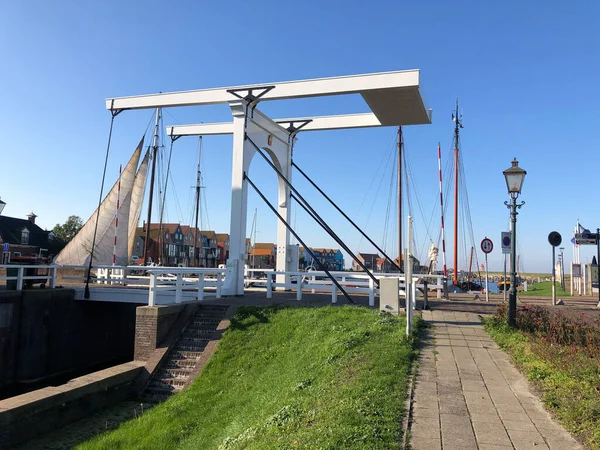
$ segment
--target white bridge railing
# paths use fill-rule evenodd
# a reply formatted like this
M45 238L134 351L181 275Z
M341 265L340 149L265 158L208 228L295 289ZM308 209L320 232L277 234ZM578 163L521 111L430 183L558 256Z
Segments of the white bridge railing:
M6 269L7 276L0 276L0 281L16 281L16 290L22 290L25 284L41 284L54 289L56 282L56 272L59 266L53 265L0 265L0 269ZM15 271L16 275L10 275ZM40 270L47 273L40 273Z
M159 297L168 297L167 303L180 303L185 300L203 300L207 294L216 294L216 298L221 298L221 292L224 280L225 269L211 268L194 268L143 266L117 266L101 265L92 267L92 283L117 286L124 286L148 289L148 306L154 306L159 303ZM53 288L57 283L58 272L64 269L79 270L84 274L74 275L61 274L60 279L64 281L85 283L88 266L30 265L0 265L0 269L6 269L7 276L0 276L0 281L16 281L16 290L21 290L26 287L29 281Z
M225 276L226 269L212 268L195 268L144 266L118 266L102 265L92 267L93 275L91 282L98 284L148 289L148 306L169 303L180 303L184 301L203 300L207 294L220 298ZM304 292L314 293L319 292L331 293L331 303L337 303L338 289L324 271L294 272L287 272L264 269L246 269L246 285L264 284L267 298L272 298L274 288L296 291L296 300L301 300ZM59 280L84 283L86 279L87 266L29 265L0 265L0 269L6 269L7 276L0 276L0 281L16 281L16 289L21 290L34 282L53 288L57 283L58 272L67 269L75 269L82 272L78 275L61 274ZM330 272L341 286L349 293L367 294L369 298L369 305L375 306L375 296L380 294L375 281L363 272ZM437 290L437 297L441 299L443 287L441 275L413 274L413 281L417 289L425 289L425 284L421 281L428 280L427 289ZM400 277L400 295L405 298L405 280L403 274L393 273L375 273L376 278ZM288 282L277 282L277 275L283 275ZM255 278L260 274L264 274L264 278Z
M332 303L337 303L338 289L324 271L294 272L277 271L268 269L246 269L246 284L265 284L267 298L272 298L273 290L279 288L295 291L297 300L302 300L303 292L331 292ZM379 295L379 291L373 279L364 273L354 272L338 272L334 271L330 273L343 288L349 293L367 294L369 298L369 306L375 306L375 295ZM421 281L428 280L427 289L434 289L437 293L437 297L441 299L443 288L443 275L413 274L413 283L417 289L425 289L425 284ZM405 279L403 274L393 273L374 273L376 278L400 277L400 295L405 297ZM277 275L287 275L290 282L284 283L275 281ZM252 278L253 274L264 274L266 278Z

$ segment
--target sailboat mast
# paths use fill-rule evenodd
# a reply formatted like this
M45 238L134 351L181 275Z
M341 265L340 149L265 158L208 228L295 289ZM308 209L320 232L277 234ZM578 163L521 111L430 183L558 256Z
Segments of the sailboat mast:
M454 157L454 183L455 181L454 190L454 242L453 263L454 267L453 274L453 282L456 286L458 282L458 211L459 201L458 197L459 187L459 128L461 127L459 115L458 102L458 98L456 101L456 114L453 118L455 122L455 135L454 142L455 140Z
M471 275L472 269L472 265L473 257L474 247L471 247L470 257L469 264L469 268L467 276L467 289L468 291L470 287Z
M254 216L253 219L253 223L252 227L251 234L253 234L254 244L252 247L252 267L254 270L255 266L255 253L256 247L255 249L256 243L256 230L257 208L255 208Z
M402 261L403 250L402 227L402 158L403 140L402 131L402 127L398 126L397 138L398 154L397 183L398 221L398 266L403 270ZM405 272L405 269L402 271Z
M195 235L194 237L195 243L194 247L195 251L195 261L196 267L200 267L199 260L199 252L196 251L196 247L198 243L198 221L200 205L200 197L201 193L200 189L201 177L201 156L202 140L202 136L199 136L198 145L198 161L197 170L196 193L196 198L195 221Z
M148 259L149 241L150 230L154 187L157 158L158 149L159 127L161 113L161 109L157 107L156 114L155 130L154 135L153 146L152 167L150 185L148 210L144 248L144 265L147 264Z
M113 244L112 266L116 266L117 239L119 222L120 196L121 187L122 169L122 165L120 165L119 170L119 175L117 193L117 202L115 216L115 234ZM125 264L128 265L128 263Z
M439 178L440 198L441 220L441 234L442 246L443 268L443 275L446 280L447 274L446 256L445 235L444 210L443 193L442 173L441 162L441 147L438 141L438 162Z

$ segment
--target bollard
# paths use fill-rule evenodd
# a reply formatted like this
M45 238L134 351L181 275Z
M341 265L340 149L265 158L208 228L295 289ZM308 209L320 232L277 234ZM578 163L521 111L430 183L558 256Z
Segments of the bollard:
M424 304L423 309L425 310L429 310L430 308L428 302L428 283L426 279L423 283L424 287L423 298L424 296Z
M448 281L447 277L444 277L443 280L443 298L447 300L449 299L448 288Z

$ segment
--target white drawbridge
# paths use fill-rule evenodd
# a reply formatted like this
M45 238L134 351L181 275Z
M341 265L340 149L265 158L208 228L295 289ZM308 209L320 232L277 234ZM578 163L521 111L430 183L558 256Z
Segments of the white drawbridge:
M233 134L232 191L231 203L230 252L223 291L223 295L244 295L244 271L247 212L248 181L245 177L258 147L270 155L275 165L290 183L292 175L292 148L298 133L309 131L424 124L431 124L431 111L426 108L420 89L420 70L401 71L242 86L106 99L106 107L114 113L122 110L219 104L227 104L231 107L233 122L193 125L167 126L167 132L172 136L198 136L228 134ZM350 94L360 94L371 109L371 113L295 118L271 119L257 109L258 102L265 101ZM290 230L278 220L277 245L277 272L281 272L278 282L287 284L289 276L284 273L297 271L297 256L293 257L290 248ZM279 188L277 208L280 216L289 224L291 194L289 186L279 176Z

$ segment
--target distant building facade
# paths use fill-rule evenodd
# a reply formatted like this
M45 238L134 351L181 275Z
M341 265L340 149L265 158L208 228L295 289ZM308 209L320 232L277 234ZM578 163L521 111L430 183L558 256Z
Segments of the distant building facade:
M27 220L0 215L0 247L1 255L0 264L7 264L13 262L23 262L46 259L50 256L55 256L59 249L54 244L54 234L50 231L46 231L35 224L36 215L32 213L27 216Z
M276 266L276 260L277 248L275 244L271 243L255 243L250 250L249 259L249 264L250 268L263 269L274 269Z
M299 267L301 270L305 270L309 268L313 268L320 271L319 261L327 270L338 271L344 271L344 260L343 253L338 249L316 248L310 248L318 262L314 260L312 255L303 247L299 247Z

